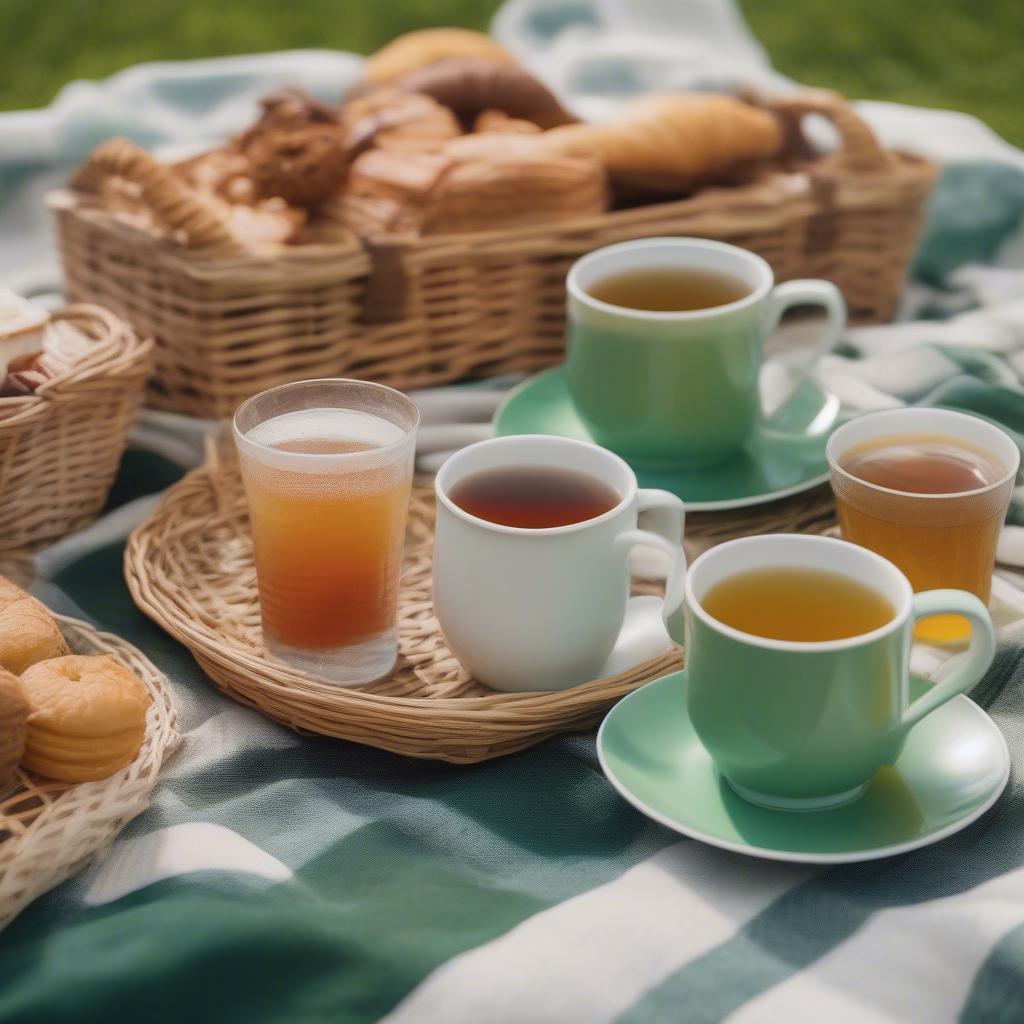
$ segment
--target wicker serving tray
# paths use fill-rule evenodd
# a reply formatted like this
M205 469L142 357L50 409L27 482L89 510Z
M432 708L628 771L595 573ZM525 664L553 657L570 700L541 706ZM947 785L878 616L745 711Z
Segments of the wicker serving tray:
M625 673L558 692L496 693L470 677L447 649L433 613L430 590L434 513L433 492L422 480L414 488L409 519L405 565L399 599L400 659L391 677L361 689L344 689L271 660L264 654L247 513L233 444L210 444L206 463L166 493L155 511L131 536L125 554L126 581L138 607L186 646L209 677L230 696L295 729L355 741L406 755L462 763L478 762L530 746L555 733L590 728L616 700L638 686L680 666L680 652L668 652ZM693 517L688 529L693 548L743 533L777 529L820 530L832 520L831 496L818 490L754 516ZM653 593L661 585L651 584L637 589Z
M32 900L78 872L107 848L124 825L147 807L162 763L180 742L165 677L138 650L117 636L98 632L85 622L61 616L56 617L74 654L109 655L132 670L141 679L152 697L145 739L135 761L106 780L75 785L46 779L19 768L15 790L0 800L0 928L4 927Z

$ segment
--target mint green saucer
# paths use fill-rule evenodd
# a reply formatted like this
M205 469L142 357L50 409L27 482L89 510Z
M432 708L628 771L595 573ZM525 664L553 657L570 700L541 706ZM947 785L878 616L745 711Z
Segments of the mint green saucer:
M790 812L765 809L743 800L722 780L690 724L684 698L685 670L653 681L625 697L608 713L598 733L597 748L603 770L616 791L643 813L680 833L724 849L774 860L814 863L838 863L871 860L923 847L958 831L984 813L1002 793L1009 777L1009 755L1003 735L985 712L965 696L955 698L914 727L895 766L881 769L869 782L863 796L849 804L831 810ZM929 685L912 677L912 700Z
M803 383L770 422L750 439L744 451L726 463L712 467L658 471L635 467L640 486L665 489L681 497L691 511L708 511L747 507L776 500L811 488L826 481L829 475L825 449L830 429L835 424L839 402L808 381ZM495 414L494 425L496 435L542 433L587 440L593 440L576 413L568 392L564 367L559 367L530 378L511 392ZM810 428L810 435L797 433Z

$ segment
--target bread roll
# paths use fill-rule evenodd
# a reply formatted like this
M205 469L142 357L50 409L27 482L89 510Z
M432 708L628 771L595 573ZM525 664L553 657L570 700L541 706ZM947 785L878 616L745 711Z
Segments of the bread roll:
M471 127L477 115L486 110L500 110L514 118L529 121L544 129L573 123L577 120L538 79L522 68L479 58L451 58L430 64L393 82L395 88L429 96L453 111L465 127Z
M593 158L538 156L529 136L496 133L465 136L451 141L440 152L404 155L371 149L354 162L343 201L346 222L361 234L410 231L426 234L470 232L564 219L601 212L608 205L604 171Z
M485 58L509 66L517 66L515 58L486 35L472 30L457 28L435 28L411 32L398 37L371 56L364 67L364 79L374 85L383 85L437 61L455 57Z
M14 777L14 772L23 755L25 745L29 707L21 686L17 678L7 670L0 669L0 797L10 790Z
M772 114L724 94L694 93L674 95L651 94L629 104L614 118L603 123L568 125L544 133L541 145L546 152L562 155L593 155L602 161L615 183L637 190L661 193L679 193L714 178L740 164L771 157L779 152L784 138L779 122Z
M4 577L0 576L0 667L18 676L36 662L68 654L68 648L55 620L42 603L31 597Z

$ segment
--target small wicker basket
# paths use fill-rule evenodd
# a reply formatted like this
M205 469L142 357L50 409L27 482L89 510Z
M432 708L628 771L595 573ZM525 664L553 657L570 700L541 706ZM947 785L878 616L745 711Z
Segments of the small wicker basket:
M0 929L10 922L22 908L37 897L78 872L108 847L123 826L146 808L162 764L180 741L165 678L138 650L114 635L99 633L82 621L56 616L71 649L78 654L111 656L139 676L152 698L144 742L134 761L106 780L75 785L53 781L19 769L15 791L0 798Z
M132 174L152 218L184 244L173 243L120 221L90 193L66 191L51 196L69 296L95 299L126 315L139 330L157 338L156 371L148 401L159 408L218 418L229 416L244 397L291 379L338 375L371 379L406 389L507 372L531 372L561 361L564 351L564 278L573 259L604 244L657 235L691 235L728 241L759 253L773 265L777 278L820 277L834 281L844 293L853 321L886 321L895 310L936 171L933 163L884 150L847 102L831 93L807 92L771 105L791 130L786 162L747 183L707 189L685 199L526 227L455 235L387 236L303 246L265 257L232 254L232 239L210 222L210 212L168 168L133 171L131 160L84 167L79 180ZM841 147L829 157L811 156L798 125L807 114L823 115L837 128Z
M36 547L57 539L89 523L104 505L144 393L145 382L150 373L152 341L139 339L124 321L96 305L74 305L55 315L54 320L74 328L91 341L86 354L66 373L48 380L30 396L0 399L0 542L5 548Z

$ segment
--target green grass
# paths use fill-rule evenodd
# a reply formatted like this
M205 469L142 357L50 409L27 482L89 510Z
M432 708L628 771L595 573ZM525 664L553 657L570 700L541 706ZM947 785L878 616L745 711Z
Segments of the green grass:
M137 62L316 46L368 52L401 31L437 24L457 24L486 29L498 0L77 0L0 0L0 110L48 104L61 85L74 78L99 78ZM1024 146L1024 0L742 0L755 34L765 43L780 70L808 83L833 87L849 95L961 109L980 116L1011 141Z

